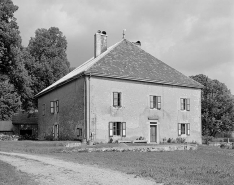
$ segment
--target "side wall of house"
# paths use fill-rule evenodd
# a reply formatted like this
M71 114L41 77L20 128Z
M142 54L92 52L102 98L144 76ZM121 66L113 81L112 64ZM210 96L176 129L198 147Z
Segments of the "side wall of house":
M78 128L84 129L84 89L84 78L79 78L60 87L38 98L38 104L39 113L38 128L38 134L40 140L51 139L53 138L53 129L54 125L59 125L58 128L59 132L58 139L61 140L65 140L69 139L71 140L78 139L82 139L81 135L78 138ZM50 108L50 102L59 100L59 111L57 114L56 111L52 115ZM45 115L43 115L43 104L45 104Z
M90 82L90 131L95 141L99 141L107 142L110 140L109 133L109 122L126 122L126 138L120 138L118 137L113 139L118 139L133 140L141 136L145 138L149 141L150 139L150 122L157 122L157 141L158 143L164 139L174 138L173 139L178 138L178 123L190 123L190 136L184 136L187 142L197 141L196 142L201 144L201 90L199 89L180 87L165 85L160 85L149 83L139 83L130 81L118 80L107 80L107 79L91 77ZM154 109L150 109L150 95L161 96L161 110ZM113 108L113 92L121 92L122 96L122 107L118 109ZM180 110L180 98L190 98L190 111L184 111Z

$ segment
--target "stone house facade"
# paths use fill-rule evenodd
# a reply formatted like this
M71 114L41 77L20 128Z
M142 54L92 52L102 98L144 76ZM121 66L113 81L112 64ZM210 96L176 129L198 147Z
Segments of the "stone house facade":
M141 49L140 42L134 43L124 39L107 49L107 36L105 32L99 32L94 35L94 57L89 60L59 80L36 95L38 99L39 118L38 125L39 139L43 140L49 137L53 139L87 140L91 140L99 142L107 142L111 140L121 140L130 141L135 140L140 137L145 139L149 143L157 143L173 138L184 137L188 143L194 141L201 144L201 91L202 85L177 71L148 53Z

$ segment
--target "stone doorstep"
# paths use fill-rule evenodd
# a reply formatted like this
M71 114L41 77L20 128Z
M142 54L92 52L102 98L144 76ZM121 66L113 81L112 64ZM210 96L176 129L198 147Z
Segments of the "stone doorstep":
M134 141L126 140L118 140L118 143L146 143L149 141L145 140L132 140Z

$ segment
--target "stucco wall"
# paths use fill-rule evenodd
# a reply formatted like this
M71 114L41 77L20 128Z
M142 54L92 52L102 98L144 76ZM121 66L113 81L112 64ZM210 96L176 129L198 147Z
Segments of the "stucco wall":
M201 144L201 106L200 97L201 93L200 89L186 88L164 85L159 85L147 83L141 83L119 80L108 80L100 78L91 77L90 82L90 132L94 132L94 139L97 141L102 141L106 142L110 140L108 126L109 122L126 122L126 139L132 140L143 135L148 141L150 136L150 120L157 120L158 134L158 142L165 138L171 138L176 139L178 136L178 123L190 123L190 136L186 136L186 141L190 142L195 141ZM151 95L161 96L161 110L151 110L149 107L149 96ZM113 108L113 92L122 92L122 108L117 110ZM180 111L180 98L190 98L190 111Z
M47 137L52 137L53 125L58 124L59 126L59 139L62 140L70 139L71 140L76 139L80 139L80 137L77 137L77 128L82 128L84 131L84 78L80 78L75 80L60 87L38 98L38 107L39 111L38 130L39 140L43 140ZM59 99L59 113L50 114L50 101L55 101ZM44 117L42 114L42 110L43 104L46 104L46 109Z
M12 132L13 130L13 128L12 121L0 121L0 132Z

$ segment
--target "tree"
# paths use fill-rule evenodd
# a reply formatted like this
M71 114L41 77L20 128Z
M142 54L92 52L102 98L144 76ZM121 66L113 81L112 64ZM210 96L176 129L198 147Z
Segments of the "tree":
M19 95L16 93L13 85L9 83L9 81L6 75L1 75L0 78L0 121L7 120L11 119L11 116L19 109L21 104Z
M30 74L33 82L34 95L38 93L42 90L50 85L65 75L69 72L70 63L68 62L66 52L67 46L67 42L65 37L61 31L58 28L52 27L48 29L38 29L35 33L35 37L30 39L28 47L26 49L27 56L32 59L26 61L26 67Z
M21 48L22 50L20 33L18 29L18 26L16 22L16 18L14 16L14 12L17 11L18 7L14 5L11 0L0 0L0 74L5 76L5 80L1 80L1 86L8 90L1 91L7 93L12 93L12 97L20 97L22 103L21 107L24 109L30 109L29 104L30 106L29 100L32 96L30 88L31 79L28 75L27 70L25 69L21 54ZM12 114L18 110L19 106L12 106L8 105L13 109L8 111ZM9 100L8 104L11 103ZM12 102L14 105L14 100ZM14 92L11 90L14 89Z
M202 90L201 102L202 124L202 129L203 135L207 135L214 136L218 133L233 130L234 122L234 101L233 96L230 91L225 84L220 82L217 80L212 80L207 77L207 76L201 74L199 75L189 77L205 86Z

